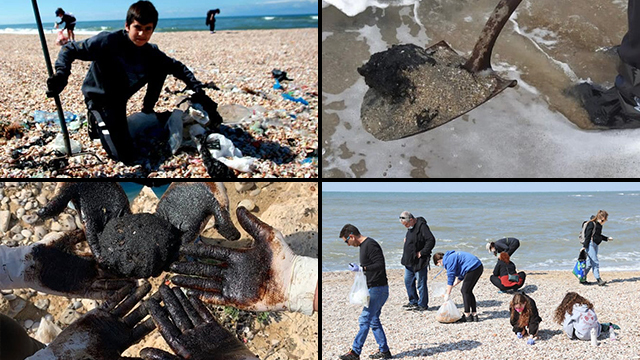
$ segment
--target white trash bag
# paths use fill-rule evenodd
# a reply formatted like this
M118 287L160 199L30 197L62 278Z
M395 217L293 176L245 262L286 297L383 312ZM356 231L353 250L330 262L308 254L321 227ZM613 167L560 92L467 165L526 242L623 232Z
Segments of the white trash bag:
M42 317L40 321L40 325L37 330L34 338L42 343L47 344L51 343L62 331L56 324L51 321L49 321L46 317Z
M446 292L447 284L443 282L437 282L439 283L434 283L432 286L432 297L439 297L444 296Z
M436 321L443 323L452 323L457 321L463 316L457 308L453 300L448 300L440 307L436 315Z
M369 292L366 281L366 278L361 268L355 275L355 280L352 287L351 291L349 295L349 302L352 304L359 305L364 307L368 307L370 298Z

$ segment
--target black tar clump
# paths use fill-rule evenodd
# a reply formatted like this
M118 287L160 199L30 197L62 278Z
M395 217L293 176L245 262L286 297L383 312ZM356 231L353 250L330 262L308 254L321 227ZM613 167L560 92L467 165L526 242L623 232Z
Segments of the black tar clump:
M407 96L411 96L411 93L414 87L412 83L409 79L402 75L403 71L411 69L423 64L428 63L432 65L436 63L434 59L430 57L428 51L418 46L411 44L405 44L403 45L394 45L390 49L372 55L368 63L357 69L360 75L364 76L366 84L379 92L384 96L389 96L398 101Z
M169 263L177 259L180 242L180 232L168 222L152 214L142 213L144 214L131 214L118 218L112 219L106 226L100 237L100 244L104 260L101 266L106 266L109 271L122 277L145 278L152 276L158 276Z

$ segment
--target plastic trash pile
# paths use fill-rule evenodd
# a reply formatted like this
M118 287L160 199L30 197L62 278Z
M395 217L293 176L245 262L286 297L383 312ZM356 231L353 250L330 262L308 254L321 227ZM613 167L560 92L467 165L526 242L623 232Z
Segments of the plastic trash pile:
M58 122L59 118L57 112L45 112L47 111L36 110L33 115L34 121L37 123L54 122ZM70 122L76 120L78 116L66 110L64 113L65 118L65 122L69 123Z

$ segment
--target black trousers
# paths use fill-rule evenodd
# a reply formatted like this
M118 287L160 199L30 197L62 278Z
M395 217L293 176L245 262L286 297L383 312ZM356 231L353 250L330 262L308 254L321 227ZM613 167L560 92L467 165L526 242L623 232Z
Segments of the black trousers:
M511 287L507 287L502 284L501 280L498 276L492 275L491 274L490 279L491 283L503 291L520 289L524 284L525 279L527 275L523 272L519 272L518 274L523 280L523 281L521 285L517 285L517 284Z
M481 264L478 268L471 271L466 274L464 278L461 291L463 298L465 313L476 312L476 300L474 295L472 292L479 279L483 272L483 267Z
M3 360L24 360L46 346L34 339L30 338L24 328L14 320L5 315L0 314L0 358Z
M100 139L102 145L109 157L117 161L121 161L129 165L135 158L135 153L132 139L129 132L126 114L126 103L108 106L99 106L89 101L87 104L88 108L88 119L91 138Z
M215 21L211 21L213 22L210 22L209 27L210 25L210 31L213 31L211 32L215 31Z

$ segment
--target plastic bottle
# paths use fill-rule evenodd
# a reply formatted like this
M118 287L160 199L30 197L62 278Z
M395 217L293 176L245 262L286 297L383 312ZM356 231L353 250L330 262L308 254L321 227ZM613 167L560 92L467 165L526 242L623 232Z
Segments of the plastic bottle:
M612 341L616 341L617 339L617 338L613 329L610 329L610 335L609 339Z
M597 346L597 332L596 328L592 328L591 331L591 345L595 347Z

